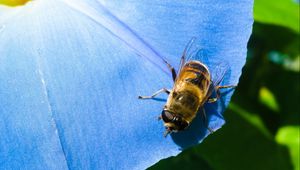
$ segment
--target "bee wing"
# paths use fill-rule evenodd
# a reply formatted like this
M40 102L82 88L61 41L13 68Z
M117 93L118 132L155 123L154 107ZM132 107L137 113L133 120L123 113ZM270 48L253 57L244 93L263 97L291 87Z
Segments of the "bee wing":
M213 85L216 86L220 85L220 84L224 78L226 74L229 69L229 65L225 62L223 62L221 63L211 64L211 70L210 68L211 73L211 77Z
M207 51L200 47L200 43L196 37L192 37L186 45L181 58L180 65L178 72L180 72L185 63L191 60L195 60L199 61L208 67L210 71L213 86L217 86L221 83L229 68L229 65L225 62L219 62L213 61L213 58L209 59L208 57L209 55Z
M204 61L203 56L201 53L203 50L202 51L199 45L199 42L197 42L197 38L196 37L192 37L186 45L183 52L180 62L180 66L178 70L178 72L180 72L182 68L187 61L193 60L197 60L202 62Z
M216 88L216 86L220 85L220 84L224 78L225 75L228 70L229 66L225 63L220 63L216 64L213 64L213 66L216 66L210 70L212 70L211 75L211 79L212 83L210 85L207 93L206 100L215 92Z

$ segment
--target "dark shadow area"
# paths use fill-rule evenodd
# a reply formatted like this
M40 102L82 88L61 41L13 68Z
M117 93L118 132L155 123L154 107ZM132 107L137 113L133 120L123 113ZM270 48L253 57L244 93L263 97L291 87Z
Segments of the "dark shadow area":
M153 98L152 100L158 101L161 102L166 102L168 100L165 98Z
M200 115L202 111L198 112L196 117L192 122L190 126L186 130L175 133L172 133L171 136L174 142L179 146L180 146L180 149L185 149L189 147L197 144L205 137L207 133L207 129L204 123L204 120L201 115ZM207 115L208 119L210 118L211 114L211 112L208 112Z

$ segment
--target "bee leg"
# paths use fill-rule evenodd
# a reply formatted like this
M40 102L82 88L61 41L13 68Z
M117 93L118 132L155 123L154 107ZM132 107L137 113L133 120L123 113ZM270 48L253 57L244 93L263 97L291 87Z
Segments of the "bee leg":
M224 86L217 86L216 89L218 90L224 88L234 88L238 86L236 85L228 85Z
M204 123L206 127L209 131L210 133L214 133L214 130L209 127L208 125L208 121L206 115L205 109L203 108L202 108L204 120Z
M217 96L216 98L212 98L208 99L208 103L213 103L217 101L220 97L221 96L220 93L220 89L225 88L234 88L238 86L235 85L228 85L224 86L216 86L216 90Z
M213 103L217 101L218 99L218 97L214 98L212 98L208 99L208 103Z
M151 99L158 95L159 94L164 92L168 94L170 93L170 90L169 90L165 88L161 89L153 94L154 95L148 96L138 96L139 99Z
M218 88L216 91L217 95L216 93L217 97L208 99L208 103L213 103L217 101L220 97L220 92Z
M168 134L172 133L171 130L167 129L165 130L167 131L165 131L163 136L166 137L167 137Z
M162 116L160 114L157 119L159 122L162 118Z
M168 62L164 60L164 61L167 65L172 74L172 78L174 82L175 82L177 75L175 70L174 67L171 66Z

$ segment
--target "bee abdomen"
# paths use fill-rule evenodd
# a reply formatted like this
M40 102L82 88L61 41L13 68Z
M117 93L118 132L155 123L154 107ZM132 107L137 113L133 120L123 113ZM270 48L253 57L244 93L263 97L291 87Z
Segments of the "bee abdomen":
M200 63L191 61L193 62L186 63L184 70L192 73L195 75L193 77L189 77L184 80L195 85L201 89L202 90L204 90L208 85L210 81L209 75L209 71L208 71L207 67Z
M207 86L202 83L206 80L203 75L199 75L199 76L196 77L198 78L188 78L184 80L186 81L193 84L194 85L198 87L202 90L205 90L203 89Z
M199 62L193 61L186 63L185 67L199 71L203 73L204 74L209 74L208 68L206 66Z

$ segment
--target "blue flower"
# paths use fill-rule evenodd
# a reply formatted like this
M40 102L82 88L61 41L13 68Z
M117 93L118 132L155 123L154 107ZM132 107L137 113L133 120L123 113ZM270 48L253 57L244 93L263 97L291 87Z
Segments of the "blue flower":
M150 94L163 87L172 88L173 82L167 68L160 58L162 56L177 68L185 45L193 37L198 37L197 45L201 47L202 54L214 63L229 63L229 70L221 84L237 84L246 56L246 45L252 29L252 0L215 1L217 0L165 1L156 0L112 1L56 0L44 1L31 1L25 6L12 9L0 8L0 69L0 169L144 169L164 158L176 155L183 149L196 144L203 140L209 134L199 114L187 131L174 134L164 139L163 135L164 129L162 122L156 120L164 104L165 100L138 100L137 96ZM222 113L229 101L233 91L229 91L218 103L206 105L209 127L216 130L224 124ZM163 94L160 98L167 99Z

